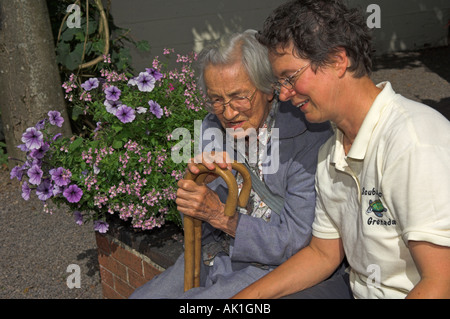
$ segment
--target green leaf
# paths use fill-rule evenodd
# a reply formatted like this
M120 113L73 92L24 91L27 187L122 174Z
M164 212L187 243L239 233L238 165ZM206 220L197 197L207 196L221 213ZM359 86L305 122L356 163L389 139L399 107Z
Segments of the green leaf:
M75 39L79 41L80 42L84 42L85 38L84 32L82 31L79 32L75 34Z
M115 149L121 149L123 146L123 142L119 140L115 140L117 141L114 141L112 147Z
M137 49L141 51L146 52L150 51L150 46L149 42L145 40L140 40L142 41L138 41L136 44Z
M92 33L96 32L98 26L98 22L96 20L90 19L89 20L89 26L88 31L89 35L94 34ZM82 26L85 31L85 24L82 25Z
M71 145L70 143L69 150L72 151L73 151L77 149L83 142L83 138L77 138Z
M74 121L78 120L79 115L83 113L83 109L79 106L78 105L74 105L72 111L72 118Z
M102 39L100 39L92 43L92 50L97 53L103 53L105 44L105 41Z
M62 65L64 60L70 52L70 45L67 43L63 42L59 42L56 49L57 60L59 64L60 62Z
M122 131L123 127L119 125L112 125L112 129L117 133L120 133L118 132Z
M65 56L62 61L62 63L67 69L71 70L75 70L81 63L81 55L80 55L76 52L71 52Z
M63 30L61 34L61 40L65 42L69 42L73 40L74 36L79 30L80 29L74 28L69 28L66 26Z

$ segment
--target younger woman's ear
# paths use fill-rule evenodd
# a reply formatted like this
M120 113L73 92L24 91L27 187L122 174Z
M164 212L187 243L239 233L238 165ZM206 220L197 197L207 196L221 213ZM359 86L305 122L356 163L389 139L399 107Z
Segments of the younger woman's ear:
M351 65L351 61L347 54L346 50L344 48L340 48L338 51L333 54L333 58L332 67L336 72L337 76L340 77L344 76L347 70Z

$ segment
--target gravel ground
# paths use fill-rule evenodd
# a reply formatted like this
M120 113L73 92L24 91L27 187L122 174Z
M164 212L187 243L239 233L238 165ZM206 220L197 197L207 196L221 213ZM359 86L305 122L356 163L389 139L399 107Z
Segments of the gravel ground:
M17 180L10 180L8 171L0 170L0 299L101 299L102 294L94 233L90 225L79 226L74 223L72 216L63 210L56 211L51 215L43 212L41 203L37 200L23 201ZM450 47L385 56L376 59L376 69L373 75L374 82L389 80L397 92L409 98L423 102L437 109L450 119ZM81 288L69 289L66 283L67 278L71 273L67 272L67 267L72 264L79 265L81 270Z
M10 180L9 171L0 170L0 228L1 232L0 241L0 298L5 299L97 299L102 298L102 294L94 233L90 225L80 226L76 225L70 213L63 210L54 211L51 215L43 212L41 202L36 198L25 201L21 198L20 184L16 179ZM81 288L69 289L66 282L68 277L73 272L67 272L67 267L73 263L80 267Z

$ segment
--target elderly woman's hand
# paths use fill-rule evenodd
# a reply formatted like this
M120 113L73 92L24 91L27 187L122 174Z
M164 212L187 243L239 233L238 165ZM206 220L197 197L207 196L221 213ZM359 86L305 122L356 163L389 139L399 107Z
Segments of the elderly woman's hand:
M177 197L176 202L178 210L181 213L209 223L215 228L219 229L234 237L236 232L238 217L236 213L233 217L226 217L224 213L225 204L221 202L217 194L205 185L197 185L195 181L182 179L178 183Z
M199 170L197 166L200 163L210 170L214 170L216 166L214 165L216 164L223 169L227 169L231 170L232 168L231 164L232 164L231 160L227 152L204 152L191 159L190 163L188 163L187 168L192 174L198 174ZM209 183L216 179L219 176L211 172L204 181L205 185Z

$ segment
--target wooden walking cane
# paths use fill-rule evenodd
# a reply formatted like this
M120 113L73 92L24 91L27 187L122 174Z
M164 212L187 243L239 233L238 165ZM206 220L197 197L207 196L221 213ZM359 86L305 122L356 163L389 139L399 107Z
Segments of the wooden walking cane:
M240 173L244 180L244 185L239 195L236 181L231 171L227 169L221 169L218 165L214 170L210 170L202 164L197 165L200 170L199 174L192 174L189 170L184 178L188 180L194 180L198 185L202 184L208 174L213 173L223 178L228 187L228 195L225 206L225 215L230 217L234 216L237 206L246 207L250 195L251 187L251 177L245 166L234 161L232 168ZM199 287L200 283L201 249L202 221L186 215L184 217L185 264L184 287L185 291L195 287Z

